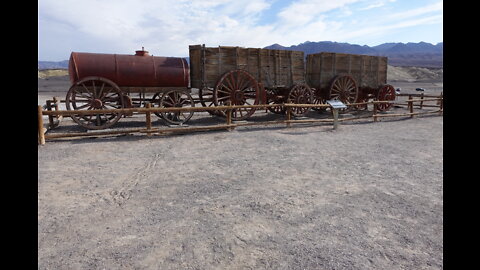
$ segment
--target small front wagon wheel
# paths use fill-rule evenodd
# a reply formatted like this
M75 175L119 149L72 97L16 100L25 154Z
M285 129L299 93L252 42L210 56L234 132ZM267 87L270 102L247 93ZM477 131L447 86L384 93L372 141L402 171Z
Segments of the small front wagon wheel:
M192 97L188 92L176 90L172 90L164 93L160 101L160 108L170 108L195 107L195 103ZM171 124L177 125L181 125L187 122L193 115L194 111L176 111L172 112L160 112L161 117L167 122Z
M382 111L386 111L390 109L391 108L396 97L395 90L395 89L392 85L386 84L379 89L377 96L377 100L380 101L392 101L392 103L378 103L377 106L378 110Z
M313 100L313 93L311 89L308 85L304 84L296 84L290 89L287 101L288 103L299 104L311 104ZM309 110L309 108L307 107L292 107L292 114L297 117L305 115Z

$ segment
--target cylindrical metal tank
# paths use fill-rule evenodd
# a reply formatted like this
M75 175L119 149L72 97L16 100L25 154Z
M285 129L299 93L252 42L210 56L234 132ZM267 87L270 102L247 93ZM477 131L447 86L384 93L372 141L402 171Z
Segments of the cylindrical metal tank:
M150 56L146 50L136 51L136 55L109 54L72 52L69 61L69 73L72 84L83 78L90 76L97 76L106 78L113 81L120 87L188 87L189 73L189 67L186 59L175 57L166 57Z

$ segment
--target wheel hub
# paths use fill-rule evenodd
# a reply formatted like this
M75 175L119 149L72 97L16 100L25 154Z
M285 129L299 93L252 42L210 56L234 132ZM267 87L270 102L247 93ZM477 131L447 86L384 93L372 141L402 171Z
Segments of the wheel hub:
M95 99L91 101L91 106L96 109L101 109L103 105L102 101L99 99Z
M237 104L241 103L243 101L244 95L243 91L241 90L235 90L234 94L233 95L234 103Z

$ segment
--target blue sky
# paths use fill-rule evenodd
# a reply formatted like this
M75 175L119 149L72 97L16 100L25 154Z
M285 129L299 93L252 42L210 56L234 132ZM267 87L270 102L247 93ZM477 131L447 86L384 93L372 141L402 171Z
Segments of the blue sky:
M276 43L286 46L294 45L307 41L332 41L373 46L388 42L418 42L422 41L434 44L443 41L443 1L435 0L255 0L145 0L141 1L129 0L38 0L38 60L55 61L67 60L72 51L83 52L132 54L143 46L154 55L188 57L188 45L201 44L208 46L238 46L260 48Z

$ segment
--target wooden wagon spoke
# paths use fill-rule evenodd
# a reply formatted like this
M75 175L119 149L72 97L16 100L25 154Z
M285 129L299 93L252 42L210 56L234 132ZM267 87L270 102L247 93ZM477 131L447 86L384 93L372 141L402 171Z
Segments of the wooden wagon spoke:
M87 100L91 100L93 98L90 96L83 95L85 94L81 92L75 92L75 99L78 100L77 97L81 97L87 99Z
M224 97L220 97L216 100L220 100L218 101L223 100L230 99L230 96L222 96Z
M233 77L233 73L230 73L230 78L225 78L225 81L229 84L230 88L234 90L236 89L235 80Z
M166 101L165 99L163 102L163 105L166 105L166 107L173 107L174 103Z
M189 100L187 99L182 98L180 103L179 104L183 105L184 104L188 104L189 102Z
M93 98L95 98L95 94L90 91L85 85L83 82L82 84L81 84L86 91L91 94Z
M86 103L88 104L85 104L79 107L74 108L78 110L88 107L89 108L92 108L90 104L91 103Z
M226 91L221 88L218 89L218 92L224 93L229 95L229 94L233 92L233 90L232 90L227 87L224 88L226 88L230 91Z

